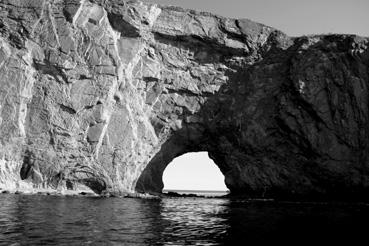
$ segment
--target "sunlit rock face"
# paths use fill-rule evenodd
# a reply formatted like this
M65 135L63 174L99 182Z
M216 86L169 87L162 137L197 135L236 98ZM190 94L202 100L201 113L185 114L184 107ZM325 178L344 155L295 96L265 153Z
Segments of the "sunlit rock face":
M187 152L206 151L224 173L226 184L231 192L260 197L361 196L369 194L369 127L368 110L369 62L368 39L350 35L326 35L292 38L275 29L247 20L236 20L174 7L163 7L139 2L70 0L1 0L0 5L0 187L19 189L31 188L76 189L83 184L98 193L160 192L163 187L162 176L165 167L176 157Z

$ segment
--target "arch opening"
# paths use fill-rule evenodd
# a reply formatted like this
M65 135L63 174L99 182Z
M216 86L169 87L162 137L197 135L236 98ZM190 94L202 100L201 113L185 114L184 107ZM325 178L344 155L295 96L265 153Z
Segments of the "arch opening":
M221 194L227 193L228 189L225 184L225 178L219 168L208 155L208 152L191 152L179 156L173 159L164 170L162 179L164 185L163 192L194 193L205 193L207 192L212 193L217 192Z

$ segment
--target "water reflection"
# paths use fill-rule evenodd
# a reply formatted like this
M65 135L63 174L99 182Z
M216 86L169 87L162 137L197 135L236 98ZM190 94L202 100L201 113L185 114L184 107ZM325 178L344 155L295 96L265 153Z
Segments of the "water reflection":
M192 245L196 244L203 245L217 245L226 236L229 225L227 223L226 215L228 211L228 205L229 201L226 199L208 199L190 198L180 199L164 199L161 204L162 209L161 210L162 219L167 221L167 225L162 232L163 243L168 245L172 244L181 245L188 244Z
M267 242L297 244L305 243L338 242L353 243L365 238L369 219L369 207L364 204L336 204L252 202L243 200L191 198L179 198L156 200L109 198L88 198L10 195L0 195L0 245L158 245L233 245L261 243Z

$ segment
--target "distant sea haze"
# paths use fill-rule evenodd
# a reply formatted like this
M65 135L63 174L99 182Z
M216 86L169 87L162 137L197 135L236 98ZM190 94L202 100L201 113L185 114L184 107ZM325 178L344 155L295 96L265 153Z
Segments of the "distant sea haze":
M164 188L163 193L174 192L180 194L193 194L205 196L221 196L226 195L230 192L227 190L228 191L222 190L185 190L169 189L165 189Z

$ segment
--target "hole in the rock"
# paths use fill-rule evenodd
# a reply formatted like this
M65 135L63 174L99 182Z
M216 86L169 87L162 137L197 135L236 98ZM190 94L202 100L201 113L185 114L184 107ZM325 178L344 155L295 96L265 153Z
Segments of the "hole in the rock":
M189 193L197 193L200 191L215 191L224 192L228 191L224 181L224 176L216 164L209 157L207 152L197 152L195 153L188 153L175 158L166 168L163 174L163 179L164 187L163 192L169 192L169 191Z

